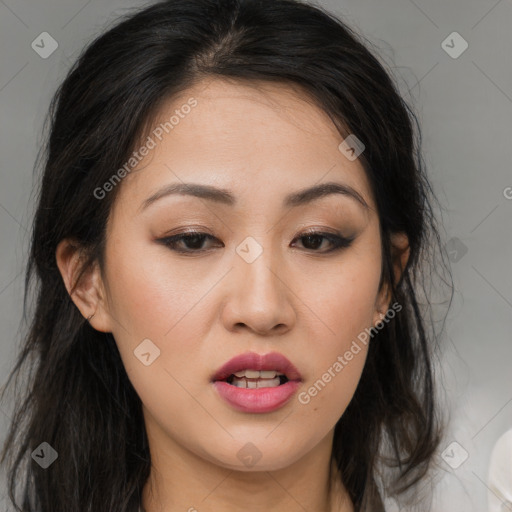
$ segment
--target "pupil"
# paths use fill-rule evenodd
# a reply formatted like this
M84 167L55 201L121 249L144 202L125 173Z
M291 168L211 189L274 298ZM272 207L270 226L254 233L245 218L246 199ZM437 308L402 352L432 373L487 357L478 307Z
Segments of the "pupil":
M304 238L310 242L311 242L312 239L315 240L320 243L315 243L313 240L312 246L314 247L308 247L315 249L321 246L321 240L324 237L317 235L306 235ZM308 243L307 243L303 245L306 245L307 247Z
M186 245L194 249L201 248L202 244L204 240L204 235L188 235L186 239Z

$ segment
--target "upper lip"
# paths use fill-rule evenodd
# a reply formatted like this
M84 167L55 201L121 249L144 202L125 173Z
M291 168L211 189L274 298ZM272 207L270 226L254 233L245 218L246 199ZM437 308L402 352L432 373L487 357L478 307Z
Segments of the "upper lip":
M285 375L288 380L301 380L302 378L300 373L296 367L283 355L277 352L272 352L267 354L261 355L254 352L247 352L234 357L228 361L216 371L212 378L212 381L225 380L231 375L237 372L248 369L255 370L274 370Z

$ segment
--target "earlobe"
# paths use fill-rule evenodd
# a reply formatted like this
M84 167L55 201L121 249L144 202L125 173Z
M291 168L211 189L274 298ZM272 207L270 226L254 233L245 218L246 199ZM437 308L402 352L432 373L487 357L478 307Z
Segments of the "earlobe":
M95 329L104 332L111 332L110 327L110 318L105 300L105 295L99 268L97 263L93 264L80 275L84 261L82 253L78 244L71 240L66 239L61 241L58 245L56 251L56 261L64 283L70 297L81 313Z
M382 321L388 309L391 298L391 293L387 284L383 286L380 295L379 293L379 298L376 304L374 313L373 318L373 326Z
M373 326L375 327L381 322L382 322L385 317L385 313L384 313L381 311L376 311L374 317L373 322Z

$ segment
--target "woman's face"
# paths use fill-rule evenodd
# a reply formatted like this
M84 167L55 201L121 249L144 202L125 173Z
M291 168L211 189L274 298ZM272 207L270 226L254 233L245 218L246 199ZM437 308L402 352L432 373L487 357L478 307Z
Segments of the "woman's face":
M165 106L145 143L149 149L137 167L124 178L108 222L104 274L100 285L103 295L91 323L97 330L112 331L130 379L142 401L149 438L168 453L181 449L226 468L269 470L287 467L327 440L352 398L365 362L367 347L357 336L376 323L389 305L378 286L381 272L381 246L378 215L363 168L357 159L348 159L338 147L343 140L326 114L299 93L284 85L259 84L259 88L214 79L201 82ZM271 371L259 376L269 380L258 384L251 373L236 381L241 385L260 386L264 389L242 389L227 382L212 382L216 373L229 359L250 352L259 355L277 353L287 358L300 373L293 375L275 359L258 368L258 359L241 361L239 369ZM201 197L191 193L164 193L169 187L187 184L204 187ZM308 194L304 190L331 183L344 193ZM291 378L289 384L271 388L273 376L270 366ZM167 243L165 239L192 230L206 235ZM308 236L310 230L324 234ZM337 247L336 241L350 241Z

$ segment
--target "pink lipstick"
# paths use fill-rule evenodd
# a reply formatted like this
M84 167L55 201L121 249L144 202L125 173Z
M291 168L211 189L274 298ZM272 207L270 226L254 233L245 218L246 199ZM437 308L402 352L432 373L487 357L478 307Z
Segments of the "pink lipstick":
M296 392L302 381L301 374L293 364L284 356L276 352L262 355L252 352L247 352L231 359L215 372L211 380L217 392L227 403L239 411L251 413L265 413L274 411L285 405Z

